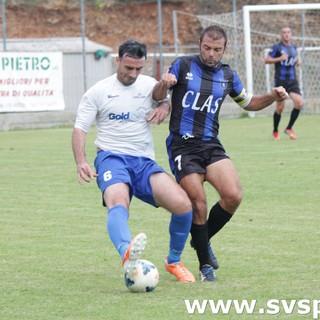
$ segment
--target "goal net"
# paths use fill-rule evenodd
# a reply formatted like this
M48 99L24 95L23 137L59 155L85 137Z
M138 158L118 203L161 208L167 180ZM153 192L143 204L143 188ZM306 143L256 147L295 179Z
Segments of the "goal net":
M215 15L197 15L203 29L212 24L218 24L226 30L228 35L228 48L224 56L223 62L230 64L231 68L237 71L248 91L258 94L264 94L273 87L274 65L264 65L264 58L274 43L279 41L280 30L284 27L289 26L293 33L292 42L297 45L302 65L296 69L304 100L304 107L303 112L307 114L320 113L319 93L320 85L320 4L303 4L299 5L266 5L244 6L242 10L236 11L231 13ZM226 108L222 108L222 114L234 116L241 112L229 104L230 98L226 102ZM274 108L267 108L258 113L262 115L272 114ZM290 108L285 108L286 113L291 112Z

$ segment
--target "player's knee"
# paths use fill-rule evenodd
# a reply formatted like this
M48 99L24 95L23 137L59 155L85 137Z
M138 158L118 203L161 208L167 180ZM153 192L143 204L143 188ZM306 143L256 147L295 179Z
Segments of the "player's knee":
M242 196L242 192L241 190L236 194L235 194L233 198L233 202L234 206L238 207L242 201L243 195Z
M182 211L184 213L192 211L192 204L188 197L184 198L184 199L181 205Z
M243 196L241 188L239 188L234 190L224 197L224 205L227 211L233 214L239 206L241 204Z
M277 107L276 109L276 113L280 115L283 113L284 107L285 106L280 106L282 107Z
M175 202L175 206L176 208L175 213L177 214L181 214L192 211L192 204L186 193L182 193L182 194L176 197Z
M193 215L193 222L197 224L203 224L206 222L207 218L207 204L206 200L202 201L199 201L199 198L198 201L192 201Z
M292 96L293 104L294 104L294 108L298 109L299 111L302 107L303 103L303 99L301 95L296 94Z

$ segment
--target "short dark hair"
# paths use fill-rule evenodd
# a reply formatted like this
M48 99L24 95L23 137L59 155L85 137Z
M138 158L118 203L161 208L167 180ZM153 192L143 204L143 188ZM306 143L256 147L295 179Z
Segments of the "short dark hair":
M137 41L133 40L128 40L126 41L120 45L118 53L119 57L120 58L121 58L125 55L131 57L140 59L144 57L147 58L147 49L146 45Z
M227 44L227 35L224 29L217 25L211 25L203 30L200 35L200 43L201 43L205 35L209 35L207 36L214 40L218 40L224 38L225 40L225 47Z

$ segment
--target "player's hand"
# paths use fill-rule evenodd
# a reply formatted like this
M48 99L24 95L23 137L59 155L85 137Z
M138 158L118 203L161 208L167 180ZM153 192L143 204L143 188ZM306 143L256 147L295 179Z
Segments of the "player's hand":
M162 77L161 81L165 83L167 87L168 88L169 88L177 83L177 79L176 79L175 75L174 75L168 72L170 71L168 69L167 72L162 75Z
M85 162L85 163L77 165L77 173L78 181L81 185L84 182L90 183L89 182L98 176L97 174L93 172L89 164Z
M282 101L288 98L289 96L285 89L281 86L273 88L272 93L273 98L274 96L275 101Z
M288 54L284 53L282 53L282 55L280 57L280 61L284 61L288 59Z
M295 65L299 67L300 65L301 67L302 63L300 59L298 59L295 64Z
M163 102L165 103L162 103L156 108L154 110L147 120L147 122L149 122L153 121L153 127L155 127L165 120L165 118L169 115L170 111L170 106L168 102Z

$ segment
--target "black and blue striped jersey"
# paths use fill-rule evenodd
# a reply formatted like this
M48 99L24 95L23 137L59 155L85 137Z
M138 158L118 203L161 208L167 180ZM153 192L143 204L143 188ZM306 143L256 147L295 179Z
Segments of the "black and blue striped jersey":
M273 58L281 57L280 56L284 53L288 55L287 59L283 61L275 63L275 79L282 80L296 80L296 76L295 65L297 61L297 50L295 45L291 45L287 46L282 43L283 42L279 42L274 44L272 49L269 53L268 55Z
M246 92L236 72L231 69L228 65L220 63L215 67L209 67L202 63L198 55L191 55L177 58L172 64L169 70L170 73L175 75L177 79L177 84L172 87L172 109L169 126L171 134L180 136L186 139L192 138L209 141L217 137L219 130L219 114L221 106L228 94L240 107L244 108L250 103L252 96Z

